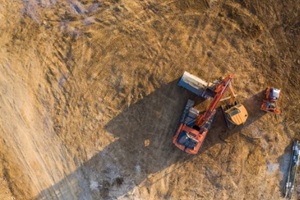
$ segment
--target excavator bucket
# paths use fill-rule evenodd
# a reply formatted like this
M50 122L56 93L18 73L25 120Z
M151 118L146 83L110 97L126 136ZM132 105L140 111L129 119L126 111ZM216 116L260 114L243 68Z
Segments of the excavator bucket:
M203 98L214 97L214 93L210 90L210 87L214 84L204 81L204 80L193 75L188 72L185 71L178 83L178 85L184 88L197 95L197 96L201 96Z

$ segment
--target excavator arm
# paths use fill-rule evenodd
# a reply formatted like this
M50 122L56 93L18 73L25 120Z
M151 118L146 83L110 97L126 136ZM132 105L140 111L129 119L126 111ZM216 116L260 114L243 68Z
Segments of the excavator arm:
M231 87L231 84L230 84L233 77L232 75L229 75L226 77L217 84L215 91L215 95L209 106L207 110L203 115L199 115L196 120L195 125L195 126L200 127L202 127L211 117L211 116L215 110L224 94L227 90L227 89ZM234 94L233 89L231 92ZM233 96L235 95L230 95Z

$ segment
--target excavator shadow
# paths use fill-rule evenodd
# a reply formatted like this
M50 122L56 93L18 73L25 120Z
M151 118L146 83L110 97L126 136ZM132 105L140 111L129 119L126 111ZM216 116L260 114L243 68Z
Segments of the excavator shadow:
M214 121L210 130L207 136L203 146L200 151L200 153L202 153L218 143L227 143L227 138L231 137L231 136L240 134L245 129L265 115L267 113L259 109L260 108L264 92L265 91L261 91L248 98L241 102L246 108L248 112L248 118L245 124L235 127L232 129L228 129L222 112L220 108L217 109L217 112ZM242 136L246 139L252 139L242 134Z
M157 90L125 109L118 115L112 118L104 127L105 130L114 136L115 140L110 144L76 169L76 170L54 185L42 191L36 199L115 199L129 195L134 191L136 187L146 187L156 182L151 179L152 175L157 173L167 168L172 165L174 171L195 156L202 156L198 154L194 156L187 154L176 148L172 143L172 138L179 124L180 117L188 98L196 98L184 89L177 86L177 79L167 84L163 85ZM200 151L200 154L207 150L216 143L222 142L229 136L237 132L240 128L230 131L226 131L225 123L222 117L221 111L219 111L208 135L203 147ZM258 119L256 105L253 111L249 110L249 119L251 124L257 117ZM246 107L253 104L253 99L258 100L255 96L245 102Z
M182 111L188 98L196 98L184 89L177 86L177 79L167 84L162 85L152 93L135 103L124 109L121 113L114 117L103 127L103 131L110 133L116 139L96 154L83 164L79 164L76 170L54 185L42 191L35 199L116 199L128 195L138 186L149 183L148 177L155 173L160 171L175 163L179 164L192 157L178 149L172 144L172 137L177 128Z

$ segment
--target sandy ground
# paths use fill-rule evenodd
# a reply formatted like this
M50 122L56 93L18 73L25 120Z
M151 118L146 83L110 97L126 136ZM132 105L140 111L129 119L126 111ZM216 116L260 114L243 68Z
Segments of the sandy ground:
M109 1L91 0L34 0L20 1L2 0L0 7L0 132L0 199L125 199L167 199L171 200L210 199L281 199L292 140L299 137L300 75L300 0L283 1L217 0L137 1L113 0ZM177 86L177 80L185 70L211 82L230 73L234 74L233 86L250 114L245 126L228 131L219 110L215 121L200 153L195 156L187 155L173 146L172 137L176 130L181 113L188 98L195 98L192 94ZM269 85L281 88L283 95L280 102L282 114L278 116L264 113L260 109L263 91ZM293 199L300 198L300 179L297 178Z

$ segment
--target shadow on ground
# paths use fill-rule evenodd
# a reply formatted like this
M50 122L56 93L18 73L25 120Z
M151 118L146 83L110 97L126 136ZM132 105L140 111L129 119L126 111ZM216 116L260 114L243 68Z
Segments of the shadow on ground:
M36 199L114 199L131 194L137 186L143 185L147 187L147 182L151 175L161 171L172 165L174 170L193 157L177 149L172 143L172 137L177 128L182 111L188 98L194 98L189 92L177 86L177 80L164 85L157 90L136 103L125 109L121 113L106 124L104 128L117 139L107 146L71 174L67 175L64 179L51 187L42 191ZM233 130L226 130L225 123L221 111L218 111L211 130L206 139L200 153L204 152L217 143L223 142L231 135L239 132L243 127L238 127ZM259 104L253 106L253 101L261 100L258 94L245 101L245 107L251 107L251 112L249 109L249 120L244 126L248 126L265 113L259 111Z
M208 134L203 146L200 151L200 153L206 151L213 146L218 143L227 143L227 138L234 135L239 134L245 129L258 120L266 114L266 112L260 110L260 108L264 91L262 91L258 93L244 100L245 101L240 101L246 108L248 112L248 118L245 124L240 126L235 127L231 130L227 129L223 114L220 108L217 109L217 112L213 123L210 131ZM247 137L244 139L251 140L251 137L241 133L242 137Z
M282 194L282 196L285 196L285 192L286 184L288 177L289 173L289 169L291 160L292 150L293 142L291 142L285 149L283 154L279 157L278 158L278 163L280 163L279 169L280 167L280 172L281 172L283 176L282 175L282 180L280 182L280 186Z

